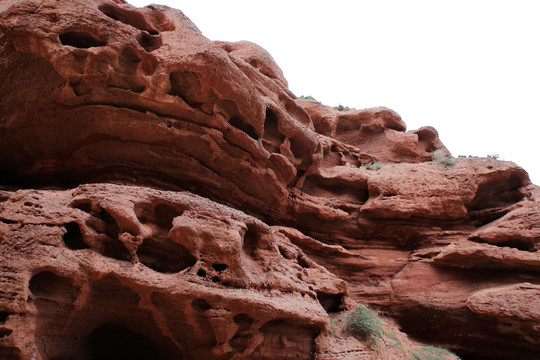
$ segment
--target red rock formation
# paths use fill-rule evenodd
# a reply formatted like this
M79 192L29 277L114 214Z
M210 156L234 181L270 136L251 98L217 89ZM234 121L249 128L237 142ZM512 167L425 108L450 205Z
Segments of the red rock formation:
M463 158L452 166L430 161L434 149L450 156L432 127L407 132L401 117L389 109L339 110L293 96L281 71L266 51L251 43L211 42L180 11L157 5L137 9L120 0L24 1L11 0L0 3L0 153L0 180L4 190L0 193L0 356L7 359L103 358L112 354L111 343L131 357L177 359L407 358L414 344L401 335L406 348L396 350L390 337L378 351L346 334L330 335L330 318L338 319L357 302L367 303L397 321L397 327L415 339L448 347L462 355L480 359L535 358L540 346L536 300L539 291L540 189L531 184L525 171L514 164L491 159Z

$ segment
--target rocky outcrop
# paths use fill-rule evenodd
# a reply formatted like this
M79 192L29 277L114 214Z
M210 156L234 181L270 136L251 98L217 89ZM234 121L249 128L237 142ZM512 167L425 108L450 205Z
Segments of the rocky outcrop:
M395 332L404 331L412 340L403 340L412 350L415 340L445 346L465 357L481 359L534 358L538 352L538 313L530 309L539 290L540 190L530 183L526 172L511 162L463 157L454 163L432 161L432 151L451 156L431 126L408 132L399 115L387 108L335 110L314 101L297 99L288 89L286 79L269 54L253 43L210 42L180 11L157 5L137 9L120 0L59 1L7 1L0 3L0 151L8 156L0 157L0 253L0 355L6 359L104 358L120 347L127 357L207 359L345 358L347 354L361 358L408 358L408 349L393 350L397 341L387 337L379 351L347 335L332 335L330 323L361 301L396 321Z
M251 357L272 359L272 349L279 346L279 338L293 345L286 350L294 356L314 353L314 339L328 327L325 308L345 308L348 293L346 283L312 261L282 233L245 214L191 194L103 184L82 186L73 190L61 191L22 190L11 194L2 204L2 295L0 302L6 328L14 332L4 343L4 348L25 359L33 358L37 352L42 359L65 358L106 358L98 355L110 336L119 344L144 336L136 351L155 354L159 350L163 359L194 358L221 358L232 353L234 358Z

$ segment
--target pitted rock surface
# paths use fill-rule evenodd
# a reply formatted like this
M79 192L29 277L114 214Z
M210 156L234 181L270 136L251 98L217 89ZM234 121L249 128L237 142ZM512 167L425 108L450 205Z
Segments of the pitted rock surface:
M540 281L540 191L518 165L489 158L458 158L453 166L432 161L433 151L452 156L430 126L408 131L401 117L389 108L335 109L314 101L298 99L288 88L284 75L269 53L253 43L207 40L181 11L158 5L136 8L121 0L58 1L48 0L7 0L0 3L0 271L0 359L103 359L121 348L125 357L149 359L408 359L419 342L447 347L467 359L535 359L540 350L537 303ZM388 339L375 349L348 334L334 331L330 320L340 323L357 302L375 308L400 340L401 350Z

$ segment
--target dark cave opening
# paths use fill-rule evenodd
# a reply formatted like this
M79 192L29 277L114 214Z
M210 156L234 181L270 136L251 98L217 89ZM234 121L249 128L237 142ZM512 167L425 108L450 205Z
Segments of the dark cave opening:
M132 331L122 326L113 324L104 324L93 330L88 337L87 342L89 358L91 360L156 360L161 358L159 349L152 341L143 335Z

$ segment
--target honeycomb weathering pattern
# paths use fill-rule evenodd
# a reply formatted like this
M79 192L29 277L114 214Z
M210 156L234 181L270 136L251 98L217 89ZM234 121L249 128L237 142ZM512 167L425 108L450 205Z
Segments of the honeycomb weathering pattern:
M329 318L338 319L357 302L366 303L388 316L388 329L401 330L417 340L445 346L463 355L487 359L534 359L540 347L537 311L540 225L539 191L517 165L488 158L461 158L451 167L430 160L433 150L451 156L430 126L409 132L397 113L384 107L360 110L328 107L315 101L298 99L288 88L282 72L266 51L251 42L211 42L178 10L156 5L138 9L122 1L5 1L0 3L0 153L0 339L1 359L102 359L120 350L122 356L145 359L265 359L406 358L413 343L403 340L403 350L386 345L376 349L346 334L331 335Z

